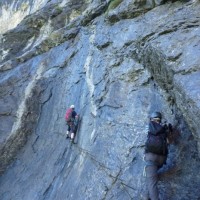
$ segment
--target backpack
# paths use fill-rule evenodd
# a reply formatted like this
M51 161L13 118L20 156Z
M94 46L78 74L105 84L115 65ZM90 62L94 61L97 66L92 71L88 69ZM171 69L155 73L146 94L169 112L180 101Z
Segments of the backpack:
M65 120L68 122L70 122L72 117L72 112L74 111L70 108L66 111Z
M154 153L160 155L167 155L167 147L166 136L165 129L160 127L158 126L160 125L155 126L155 123L153 127L151 125L152 130L153 130L157 131L153 133L150 131L148 133L147 140L145 144L145 152L149 152ZM155 130L158 128L159 131Z
M150 133L148 133L148 135L147 140L145 145L147 153L148 152L154 153L160 155L165 155L166 153L166 141L163 135L162 134L156 135L154 135Z

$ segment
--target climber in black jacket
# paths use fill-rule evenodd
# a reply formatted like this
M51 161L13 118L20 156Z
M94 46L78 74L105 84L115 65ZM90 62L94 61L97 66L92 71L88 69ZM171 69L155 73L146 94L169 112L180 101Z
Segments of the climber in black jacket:
M150 119L147 140L145 146L145 154L144 158L145 162L145 173L147 184L148 193L148 197L147 199L155 200L159 200L159 194L157 186L158 178L158 171L166 162L168 151L168 137L172 128L171 124L167 125L162 125L161 122L162 116L160 112L155 112L151 114Z

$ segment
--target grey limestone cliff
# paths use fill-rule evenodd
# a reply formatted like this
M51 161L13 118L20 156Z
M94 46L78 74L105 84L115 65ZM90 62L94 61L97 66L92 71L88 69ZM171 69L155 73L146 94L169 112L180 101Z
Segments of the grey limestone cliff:
M172 170L162 176L159 185L160 192L163 199L176 200L199 200L200 176L200 86L200 4L199 0L187 1L121 0L104 1L100 0L71 0L27 1L3 0L0 4L0 20L1 24L0 43L0 200L91 200L144 200L145 188L145 180L143 176L144 163L143 156L146 137L146 128L150 113L156 110L161 111L165 120L176 128L176 140L169 146L169 157L165 168L170 167L178 170ZM77 144L71 144L66 138L65 133L67 128L64 117L66 109L70 104L74 104L82 119L79 132L77 136ZM9 21L5 16L9 14L11 20L18 16L18 22Z

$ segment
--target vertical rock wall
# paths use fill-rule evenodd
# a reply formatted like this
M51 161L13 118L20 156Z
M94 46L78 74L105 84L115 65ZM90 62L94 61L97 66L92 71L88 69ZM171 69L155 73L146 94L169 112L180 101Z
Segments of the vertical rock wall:
M199 13L200 5L198 1L186 3L176 2L155 7L155 3L150 2L126 1L111 3L96 0L80 2L58 2L68 5L57 8L53 6L47 7L28 17L15 29L4 34L1 42L0 89L0 110L1 152L1 158L0 199L48 200L71 199L114 199L133 200L144 199L145 190L143 153L149 114L156 109L162 111L164 119L176 126L178 133L177 139L170 147L169 157L164 169L176 167L177 171L172 171L163 175L159 184L160 191L162 198L176 200L199 199L199 151L198 147L199 139L199 78L200 22ZM64 116L67 107L73 103L82 118L80 129L77 139L78 143L74 145L65 139L66 126ZM30 29L29 34L24 34L23 41L20 36L28 26Z

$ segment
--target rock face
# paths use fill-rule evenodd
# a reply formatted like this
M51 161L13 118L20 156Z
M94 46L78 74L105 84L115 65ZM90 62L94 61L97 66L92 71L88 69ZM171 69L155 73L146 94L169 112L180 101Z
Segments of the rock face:
M8 27L4 27L0 39L0 145L0 199L41 200L86 199L143 200L145 195L145 180L143 176L144 163L143 158L144 146L146 138L146 127L150 113L155 110L162 111L164 119L173 124L177 130L176 140L169 147L170 153L165 168L179 169L164 174L159 183L159 187L162 199L179 200L199 200L200 176L200 122L200 16L200 1L179 2L145 1L104 1L96 0L54 1L43 1L38 7L38 1L30 1L30 4L26 3L28 11L25 18L21 17L17 25L12 23L12 30ZM77 137L78 144L72 144L65 138L66 126L64 118L66 108L73 103L83 119ZM4 0L1 4L1 14L5 5L19 5L12 1ZM0 19L5 20L3 14Z
M20 0L21 1L13 0L1 0L0 5L0 34L4 33L9 30L16 27L26 16L40 9L46 5L48 1L49 3L52 1L44 0L34 0L30 1Z

